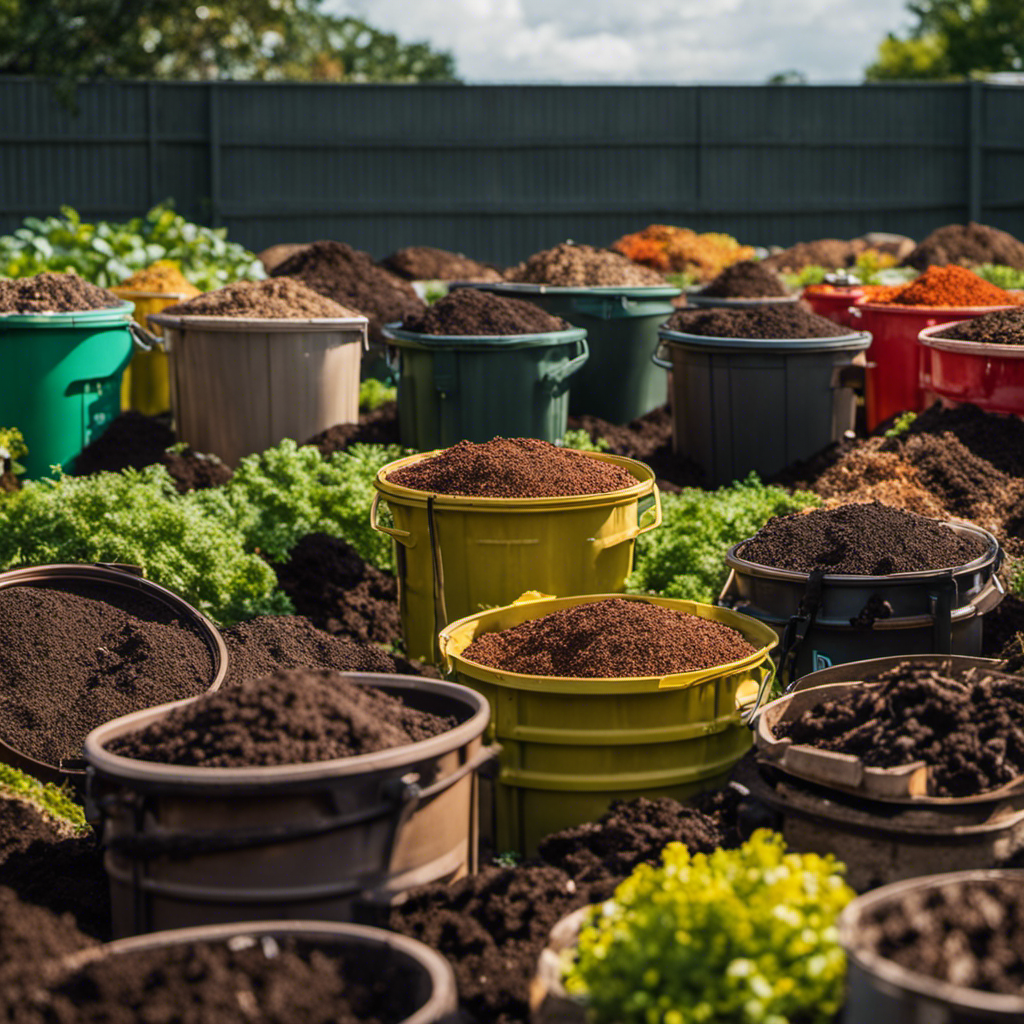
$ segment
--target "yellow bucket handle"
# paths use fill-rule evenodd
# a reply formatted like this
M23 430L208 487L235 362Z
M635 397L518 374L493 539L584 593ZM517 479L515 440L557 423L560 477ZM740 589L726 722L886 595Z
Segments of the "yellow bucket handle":
M654 499L654 516L653 521L641 527L639 521L635 527L630 527L620 533L607 537L590 539L589 543L597 550L604 550L635 539L641 535L659 527L663 521L663 515L660 491L656 483L652 483L652 495ZM652 510L647 508L640 518L645 516Z
M416 544L411 532L381 525L378 519L378 507L381 495L379 491L375 491L370 510L370 524L372 529L390 536L403 545L410 548Z

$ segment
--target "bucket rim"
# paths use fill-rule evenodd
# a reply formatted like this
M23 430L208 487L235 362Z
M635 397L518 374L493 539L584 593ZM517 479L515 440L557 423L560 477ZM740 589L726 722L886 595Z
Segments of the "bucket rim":
M573 343L586 337L586 328L573 327L555 332L519 334L515 335L430 335L403 329L400 322L385 324L381 331L385 337L396 343L396 347L415 347L425 349L439 348L485 350L496 348L523 348L559 345Z
M932 520L960 532L972 533L987 541L988 550L971 561L960 565L931 570L910 571L885 575L859 575L832 573L823 574L822 583L834 586L897 585L914 585L921 581L945 577L951 570L955 575L983 568L999 558L1000 548L999 542L991 532L973 523L952 519ZM748 537L731 546L725 554L725 561L730 570L739 571L749 576L806 584L810 573L765 566L745 559L738 553L740 548L753 538Z
M220 631L212 621L178 594L132 571L133 567L123 566L113 563L56 563L44 565L18 568L0 573L0 590L43 582L80 581L102 584L142 593L150 599L167 606L192 625L208 649L213 667L213 677L204 693L213 693L221 688L229 670L229 653ZM85 780L85 768L66 768L39 760L27 754L0 737L0 760L22 768L32 775L53 781Z
M841 298L848 298L848 293L857 292L864 294L865 285L861 284L853 285L835 285L828 282L823 282L816 284L810 284L802 286L801 297L811 291L816 296L823 296L834 295ZM816 292L815 289L820 289L825 287L832 290L828 292Z
M1005 304L978 306L916 306L870 302L870 296L866 296L854 301L853 305L859 309L874 312L889 312L901 315L944 315L952 313L963 313L977 315L995 311L1022 308L1020 304L1009 303Z
M935 337L938 333L972 321L968 320L960 320L955 322L936 325L926 328L918 334L919 343L934 349L970 356L1004 359L1024 359L1024 345L1003 344L965 339L945 338Z
M117 305L90 310L62 311L23 313L0 313L0 329L11 327L38 327L61 328L117 326L130 323L135 306L131 301L123 301Z
M119 285L109 287L112 293L127 300L136 299L163 299L186 300L203 294L201 289L197 289L193 292L183 292L179 291L167 292L159 292L148 290L129 288Z
M655 485L656 475L652 469L640 461L611 453L583 451L579 454L617 465L625 469L636 478L636 483L622 490L582 495L567 495L525 498L507 498L449 495L410 488L387 480L388 473L439 454L449 449L436 449L429 452L415 453L389 463L378 471L374 480L374 488L386 499L394 499L406 504L423 505L430 499L434 499L434 508L443 510L486 509L497 511L552 511L568 504L575 508L630 501L649 494Z
M533 295L549 294L558 296L577 297L591 296L598 297L620 297L640 299L669 299L677 297L682 294L682 289L668 284L663 285L583 286L557 286L553 285L503 281L504 282L475 282L459 283L459 287L470 287L502 293L506 292Z
M864 676L885 671L908 661L934 663L938 668L943 663L949 663L951 668L955 669L964 662L974 663L963 668L976 667L995 671L1002 662L997 659L957 654L923 653L910 655L890 655L842 663L808 673L795 680L789 692L811 689L834 682L855 681L863 681ZM821 678L837 672L851 673L849 679L827 679Z
M612 594L549 597L519 602L466 616L444 627L439 636L442 658L470 677L511 689L571 693L584 696L630 692L657 692L697 685L709 679L727 676L754 668L770 658L770 652L780 642L777 633L765 623L739 612L714 605L648 594ZM521 621L530 621L559 610L611 599L621 599L646 602L727 624L741 633L758 649L741 659L704 669L658 676L628 677L553 677L511 672L466 659L462 653L472 640L456 652L450 650L456 634L502 614L515 607L522 607L535 612ZM477 635L499 630L482 629Z
M735 308L739 309L750 308L756 309L769 305L788 305L799 301L802 296L802 292L790 293L784 296L764 297L720 297L704 295L702 289L686 293L687 302L699 308L706 307Z
M368 326L368 318L361 315L349 317L327 318L264 318L166 314L160 312L147 314L150 323L184 332L191 329L207 332L243 333L277 333L282 334L358 330L365 333Z
M872 344L872 335L865 331L852 331L846 334L820 338L776 339L725 338L690 334L661 327L658 332L661 343L688 348L700 348L741 350L748 353L790 350L797 352L815 352L833 350L865 350Z
M388 770L438 757L468 745L483 734L490 721L490 705L479 693L459 683L386 673L341 673L345 679L359 685L426 693L454 699L473 711L468 718L451 729L432 737L371 753L315 762L269 766L211 767L173 765L121 756L106 750L106 744L115 738L141 729L200 698L188 698L140 710L101 725L87 735L84 746L89 767L104 775L153 786L224 787L249 791L285 785L318 783Z
M237 937L295 937L310 941L354 939L358 945L391 948L426 969L431 982L431 994L425 1003L398 1024L432 1024L454 1008L455 978L450 964L440 953L417 939L381 928L356 923L309 919L271 920L204 925L164 930L114 940L61 958L57 962L63 970L74 971L98 960L152 950L202 942L219 943Z
M888 986L936 1001L946 1002L954 1007L989 1013L1005 1014L1008 1020L1019 1020L1024 1011L1024 996L992 993L960 986L912 971L880 955L876 950L865 948L857 942L864 913L913 891L969 882L1001 881L1024 885L1024 869L972 869L916 877L891 883L856 897L841 912L837 924L839 942L849 959L863 971Z

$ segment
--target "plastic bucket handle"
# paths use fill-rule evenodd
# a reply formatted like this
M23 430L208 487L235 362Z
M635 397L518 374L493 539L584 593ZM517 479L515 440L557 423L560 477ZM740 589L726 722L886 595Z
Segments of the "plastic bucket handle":
M577 354L569 361L563 365L553 368L542 376L541 382L553 388L580 370L589 357L590 352L586 337L577 340Z
M660 491L656 483L652 483L652 494L648 497L653 500L653 505L649 505L641 511L640 504L648 498L641 499L638 505L638 521L636 527L630 527L617 534L601 538L588 538L588 543L593 545L594 550L605 550L625 542L634 540L641 535L650 531L660 526L663 520L663 515ZM645 525L642 519L653 509L654 513L653 520Z
M665 343L660 341L655 352L651 357L652 362L659 367L670 371L674 369L673 363L663 355L666 349Z
M378 508L381 496L380 492L375 490L370 509L370 523L373 530L390 536L399 543L410 548L415 547L416 539L409 531L383 526L378 520Z
M638 300L625 295L587 295L571 297L570 301L574 311L582 315L605 320L629 318L662 314L671 310L671 304L666 300Z

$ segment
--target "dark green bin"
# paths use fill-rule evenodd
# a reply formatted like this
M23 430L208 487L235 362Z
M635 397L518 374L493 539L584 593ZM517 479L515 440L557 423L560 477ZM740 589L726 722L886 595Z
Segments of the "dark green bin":
M424 451L447 447L464 440L481 443L496 436L537 438L553 442L561 439L566 430L569 407L569 378L586 363L589 353L586 331L578 328L543 334L500 336L432 336L404 330L396 323L383 329L389 345L397 351L399 428L401 444Z
M514 283L474 283L467 285L534 302L551 314L585 330L592 357L574 381L568 411L575 416L590 414L616 424L625 424L664 404L668 398L665 379L650 362L649 357L657 341L658 327L676 310L671 301L682 293L680 289L670 286L578 288Z

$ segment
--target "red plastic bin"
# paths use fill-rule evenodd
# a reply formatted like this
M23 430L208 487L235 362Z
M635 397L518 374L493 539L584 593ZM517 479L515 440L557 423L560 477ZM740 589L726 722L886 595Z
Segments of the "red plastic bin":
M843 326L852 326L853 318L848 310L855 301L865 295L864 287L852 286L847 287L835 286L810 285L803 290L802 297L816 314L823 316Z
M921 331L918 339L927 354L923 366L922 387L949 401L973 404L989 412L1024 416L1024 345L1006 345L935 337L936 333L952 325L944 324Z
M853 323L860 329L871 333L873 341L867 352L868 363L865 382L866 426L869 431L891 417L904 411L921 411L927 403L922 382L926 375L924 356L927 349L917 342L921 332L931 327L974 318L997 309L1018 308L1003 306L950 308L872 304L868 294L852 306Z

